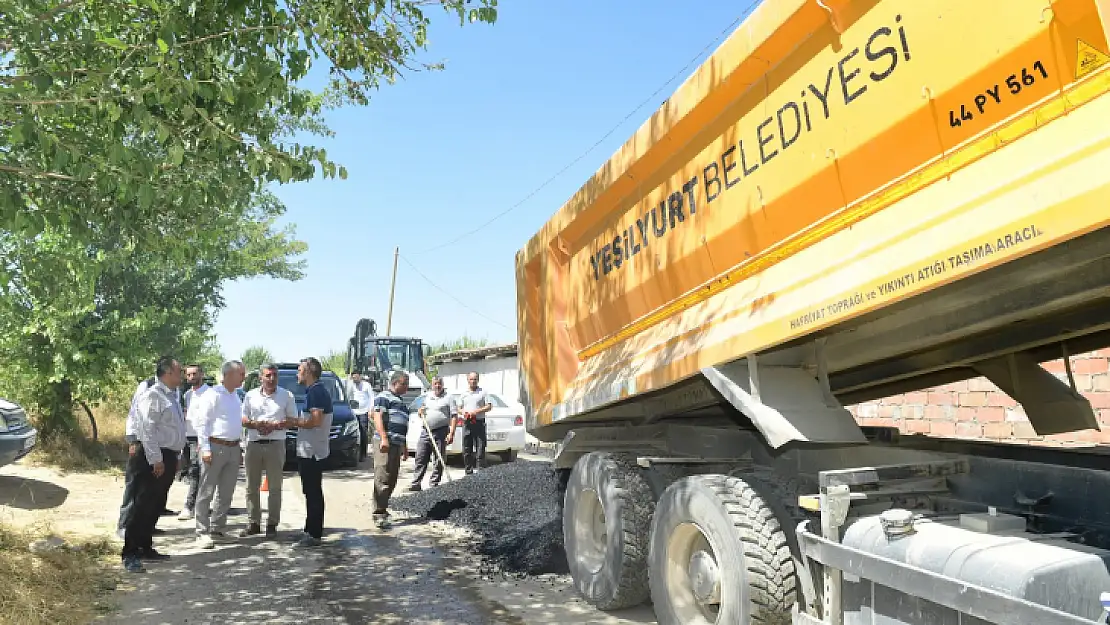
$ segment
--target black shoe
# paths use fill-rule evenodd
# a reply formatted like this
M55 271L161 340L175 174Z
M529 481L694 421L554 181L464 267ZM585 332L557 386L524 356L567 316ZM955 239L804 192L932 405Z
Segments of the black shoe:
M165 530L158 528L154 528L151 533L153 535L163 535L166 533Z
M130 573L140 573L145 570L139 557L130 556L123 559L123 566L126 571Z
M408 489L408 491L413 492L421 492L422 488L420 484L412 484Z
M277 525L267 525L265 533L266 537L276 537L277 533Z
M159 552L153 548L142 550L141 559L147 561L164 561L170 559L171 556Z
M177 514L178 513L167 508L161 511L160 516L173 516Z
M240 537L246 537L260 534L263 533L259 524L250 523L248 527L240 532Z

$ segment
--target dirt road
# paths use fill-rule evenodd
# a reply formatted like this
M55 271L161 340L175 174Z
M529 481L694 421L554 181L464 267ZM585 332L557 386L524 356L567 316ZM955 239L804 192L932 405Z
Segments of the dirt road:
M371 527L369 503L373 471L366 467L326 472L324 486L327 505L325 545L318 550L295 550L290 546L304 520L304 503L296 473L286 473L281 530L277 540L258 538L238 539L208 552L194 548L193 524L164 516L158 523L167 535L156 537L156 546L173 557L168 562L148 564L146 574L121 576L123 583L116 599L119 609L101 622L152 625L186 623L312 623L509 624L588 623L620 625L656 623L649 606L613 615L597 612L576 597L567 580L560 576L531 577L521 580L487 580L477 573L477 558L461 548L462 531L447 525L415 519L400 521L384 532ZM50 523L57 531L113 536L123 484L122 477L59 473L49 469L16 465L0 468L0 519L15 524ZM240 479L228 524L233 531L245 525L244 483ZM185 486L175 482L168 507L179 511ZM412 462L408 461L399 484L407 484ZM454 479L462 479L462 470L451 468Z

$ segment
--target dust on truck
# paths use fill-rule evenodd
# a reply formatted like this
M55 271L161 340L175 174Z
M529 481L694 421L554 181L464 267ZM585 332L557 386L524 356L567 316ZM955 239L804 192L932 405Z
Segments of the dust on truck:
M844 406L983 375L1020 404L1038 435L1100 428L1093 409L1068 376L1051 376L1039 363L1110 345L1110 72L1107 53L1108 2L1091 0L972 2L964 0L766 0L516 255L521 386L530 434L558 445L554 464L565 481L564 540L575 588L594 606L612 610L650 601L660 623L1006 623L1010 624L1089 623L1102 618L1101 592L1110 591L1110 456L1105 448L1070 450L904 435L891 428L860 427Z

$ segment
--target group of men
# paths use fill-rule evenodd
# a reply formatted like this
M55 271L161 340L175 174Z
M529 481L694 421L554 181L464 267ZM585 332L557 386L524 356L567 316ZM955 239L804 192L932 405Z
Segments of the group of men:
M210 550L218 542L228 538L226 523L241 463L246 466L248 525L239 536L261 535L260 487L263 477L270 483L266 535L276 536L280 515L286 429L297 427L297 457L307 512L303 531L296 543L302 547L319 546L323 532L324 504L321 470L330 450L329 437L333 408L330 393L319 383L323 368L315 357L300 362L297 381L306 388L306 404L303 412L298 411L293 394L277 385L277 368L271 364L260 367L260 387L247 393L242 401L236 392L247 375L243 363L234 359L223 364L221 384L210 387L203 382L204 371L198 364L186 367L190 387L183 400L176 392L181 382L181 365L171 357L158 360L155 379L142 382L134 395L127 423L129 454L120 523L124 543L121 556L126 571L143 571L143 561L168 559L153 547L154 527L165 508L173 478L180 465L190 486L180 520L195 520L197 545ZM245 450L241 442L244 432L247 439Z
M119 527L124 543L121 556L125 570L140 573L143 561L169 559L152 545L157 521L164 512L175 473L190 484L179 520L195 520L197 546L207 549L228 538L226 523L241 464L245 467L248 526L238 534L241 538L263 533L260 490L264 477L269 486L265 536L275 537L280 520L286 431L295 427L298 468L306 505L306 521L295 545L305 548L321 545L325 506L322 484L323 466L330 453L329 437L333 414L332 397L321 383L322 365L315 357L301 361L297 380L305 389L305 409L299 412L293 394L278 385L278 367L268 364L259 368L260 386L240 398L236 392L247 375L242 361L232 360L223 364L220 384L206 385L201 365L186 366L187 389L183 397L177 393L183 377L179 363L170 357L158 360L155 377L142 382L136 390L127 421L129 456ZM435 456L430 483L437 486L443 473L442 461L460 423L463 429L465 473L474 472L485 457L485 414L492 408L484 391L478 387L478 373L468 375L469 388L456 406L444 389L442 379L436 376L419 412L425 422L416 453L416 470L410 490L419 490L429 462ZM401 460L407 456L409 407L402 398L408 390L408 374L397 370L390 375L388 388L376 396L357 377L348 389L365 413L367 402L372 415L374 463L373 520L381 529L389 525L388 504L398 480Z

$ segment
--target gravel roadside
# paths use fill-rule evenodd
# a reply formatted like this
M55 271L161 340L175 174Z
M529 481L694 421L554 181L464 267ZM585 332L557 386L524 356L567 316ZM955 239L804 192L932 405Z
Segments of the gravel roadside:
M169 623L323 623L502 624L591 623L601 625L654 624L650 606L615 614L598 613L576 597L565 576L552 573L525 575L558 568L562 537L540 538L540 530L557 504L557 499L541 497L550 465L522 460L463 478L461 468L450 467L455 480L421 493L405 494L413 462L405 461L394 504L397 522L385 532L373 528L370 520L371 466L329 471L324 480L327 505L325 546L307 554L289 546L304 517L304 503L296 473L286 473L280 540L241 539L208 552L194 549L191 523L164 516L158 523L168 533L156 538L157 546L174 557L169 562L149 564L145 575L123 576L117 612L99 622L150 625ZM0 470L0 514L17 525L48 522L61 531L102 535L114 529L123 480L109 475L62 474L50 469L15 464ZM467 503L467 514L442 521L403 517L421 503L459 492L487 493ZM239 481L228 524L233 531L245 525L244 483ZM177 511L184 495L184 484L175 483L168 506ZM523 513L539 526L513 522ZM499 540L497 522L511 522ZM523 535L536 537L535 542L516 540Z

